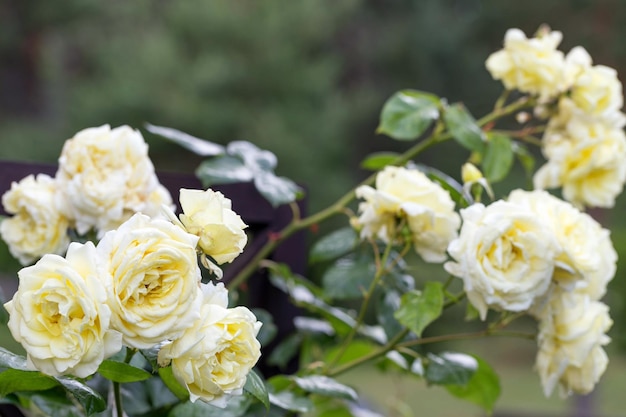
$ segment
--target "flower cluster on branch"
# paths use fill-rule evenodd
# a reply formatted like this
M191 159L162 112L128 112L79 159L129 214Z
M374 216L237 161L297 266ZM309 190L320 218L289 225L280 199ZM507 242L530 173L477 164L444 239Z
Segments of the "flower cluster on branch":
M25 358L0 349L0 388L9 401L22 405L36 404L32 392L61 389L67 408L79 403L86 415L105 410L108 402L91 388L104 378L112 384L110 408L123 415L120 385L152 378L142 392L167 392L171 400L156 411L175 417L216 414L203 403L221 407L231 416L287 416L305 412L310 417L362 416L357 392L334 378L371 360L444 388L451 394L492 411L501 389L496 372L480 357L458 352L442 352L430 346L440 342L504 335L536 341L535 367L546 397L558 389L562 395L591 393L608 366L607 346L612 319L602 298L615 275L617 256L608 230L584 210L588 207L612 207L626 180L626 142L622 87L614 69L594 63L581 46L566 54L558 50L562 34L543 26L531 39L517 28L506 32L503 48L486 58L487 71L505 86L492 111L477 120L464 106L418 90L403 90L391 96L383 106L377 132L411 145L402 153L379 153L368 156L361 165L375 172L327 208L304 218L295 202L303 192L293 181L275 175L276 155L240 140L223 147L170 128L148 125L148 130L207 158L195 172L206 187L219 183L250 182L274 206L289 204L293 218L280 230L272 232L226 287L202 276L200 264L219 280L222 267L245 251L247 226L224 195L217 191L180 189L181 214L172 212L172 198L158 182L141 133L126 126L113 129L106 125L81 131L64 145L56 177L30 176L13 185L1 200L11 217L2 220L0 231L12 254L27 266L19 271L19 289L7 304L9 330L26 351ZM245 281L259 268L267 269L270 283L310 316L292 318L296 332L285 337L265 356L267 364L282 369L298 355L299 368L294 374L266 377L253 369L276 329L268 312L229 306L229 290L245 297ZM315 241L308 260L323 272L316 283L269 259L273 251L294 233L312 228L335 215L345 215L346 226ZM422 151L452 140L468 153L460 170L461 182L435 168L417 163ZM437 321L459 305L479 330L441 334ZM514 189L497 196L492 185L507 178L517 160L526 173L530 189ZM446 278L419 277L411 262L411 249L425 262L438 265ZM533 333L508 330L507 326L524 315L532 318ZM546 161L537 171L528 145L539 147ZM31 378L28 388L14 381L14 375ZM507 118L516 128L504 130L497 125Z

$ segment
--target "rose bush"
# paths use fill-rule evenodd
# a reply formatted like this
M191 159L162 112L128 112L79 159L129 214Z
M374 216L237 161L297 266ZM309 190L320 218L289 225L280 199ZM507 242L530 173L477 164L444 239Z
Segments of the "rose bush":
M4 401L66 415L90 414L181 417L190 415L281 416L304 414L311 417L364 416L358 392L335 378L367 362L378 361L383 369L397 369L492 412L500 391L497 374L484 359L460 352L440 352L433 343L503 335L530 340L539 381L548 397L557 387L563 396L592 392L608 365L607 346L612 319L602 298L616 272L617 256L608 230L584 211L586 207L612 207L626 180L625 144L622 87L613 69L592 63L590 55L579 46L566 54L558 50L562 34L544 27L530 39L517 28L506 32L503 49L487 57L486 69L506 87L491 112L476 120L464 106L418 90L403 90L391 96L383 106L378 132L411 145L402 153L377 153L366 157L362 166L375 172L329 207L305 217L296 202L302 191L292 180L275 175L276 155L240 140L223 147L172 129L149 125L147 129L207 158L195 172L205 186L249 181L269 204L291 212L291 220L278 230L262 231L244 265L234 265L228 281L216 284L224 267L245 250L247 226L227 196L216 190L179 190L181 213L173 213L171 196L158 182L141 133L126 126L111 129L108 125L82 130L64 145L56 177L29 177L13 185L2 200L11 215L0 227L12 253L24 263L38 262L19 271L19 289L7 304L10 333L26 348L26 358L0 349L0 393ZM259 267L300 311L292 319L294 332L271 342L278 329L267 311L234 305L252 300L246 282ZM314 241L309 261L321 275L319 282L307 280L273 258L274 251L296 232L314 229L333 216L344 216L345 226ZM460 170L461 182L436 169L415 162L425 150L451 140L468 152ZM492 185L507 178L517 157L535 190L514 189L498 195ZM455 309L468 320L481 319L460 333L442 331L438 321ZM536 171L529 145L539 147L546 163ZM511 323L527 315L531 332L508 329ZM432 266L426 278L411 249ZM498 125L507 118L515 125L505 130ZM449 276L430 275L438 268ZM262 356L264 367L255 366Z

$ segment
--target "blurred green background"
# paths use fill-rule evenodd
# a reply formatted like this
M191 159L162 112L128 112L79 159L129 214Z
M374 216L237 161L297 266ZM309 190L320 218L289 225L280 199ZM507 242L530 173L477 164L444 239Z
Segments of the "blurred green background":
M476 117L488 112L502 89L483 68L486 57L501 46L505 30L517 26L530 36L543 22L564 33L562 51L581 44L590 52L595 62L616 68L620 74L626 74L626 1L620 0L257 0L108 0L67 0L59 3L46 0L3 0L0 4L0 159L55 162L64 141L83 128L109 123L114 127L125 123L142 130L145 122L172 127L220 143L243 139L276 153L279 159L278 173L307 185L310 191L309 204L314 211L335 200L365 175L358 163L371 151L400 149L404 146L374 133L382 103L395 91L405 88L426 90L447 98L450 102L463 101ZM606 298L614 318L612 349L626 346L626 266L622 260ZM158 169L190 172L200 159L143 131ZM609 228L621 259L626 259L626 224L621 213L626 207L626 198L621 197L615 210L592 213ZM459 168L467 154L445 150L426 153L419 162L435 165L458 179ZM17 266L4 258L0 269L9 274Z

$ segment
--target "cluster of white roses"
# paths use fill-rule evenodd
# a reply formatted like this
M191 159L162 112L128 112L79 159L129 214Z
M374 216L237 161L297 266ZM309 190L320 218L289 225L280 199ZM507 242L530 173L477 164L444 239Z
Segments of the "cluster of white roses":
M359 206L360 216L352 222L359 229L362 238L377 238L388 243L400 243L406 238L401 225L408 227L411 242L418 253L428 262L444 262L447 251L453 259L443 265L449 273L462 279L467 297L484 321L489 308L502 311L527 312L539 320L539 349L536 364L546 395L550 395L556 385L560 385L565 393L589 393L604 371L608 361L602 347L610 341L606 334L612 322L608 314L608 307L599 301L606 291L606 286L615 274L617 256L610 240L609 233L592 218L572 205L541 190L530 191L514 190L506 200L498 200L487 206L477 203L460 211L463 223L459 233L460 218L448 193L418 170L389 166L379 173L376 182L377 189L367 186L357 188L357 196L366 199Z
M198 399L224 406L228 396L241 394L247 375L260 357L260 345L256 337L261 326L252 312L244 307L228 308L228 293L223 284L202 284L198 252L214 272L222 272L217 265L233 261L242 251L247 241L244 222L231 208L231 201L218 192L180 189L180 200L183 211L179 221L166 204L159 208L167 215L154 217L137 212L117 227L104 233L98 244L70 242L65 255L46 253L33 265L19 270L19 289L5 306L10 315L8 326L13 336L26 350L28 363L32 368L53 376L68 374L84 378L96 372L101 362L126 346L131 349L159 348L158 361L160 366L172 366L174 377L189 390L191 402ZM110 146L111 135L96 137L86 134L86 130L65 146L58 177L65 181L66 198L74 203L76 228L83 232L87 226L102 229L121 219L125 210L144 204L128 187L116 191L120 202L113 208L103 194L98 197L96 189L88 196L80 197L67 191L87 188L87 182L115 178L110 184L138 184L150 180L152 173L141 180L130 174L136 165L128 165L131 145L115 140L116 146ZM133 145L136 137L129 129L111 131L128 133L125 140ZM35 225L45 222L47 217L40 218L34 210L30 214ZM110 167L101 174L108 178L95 178L95 167ZM112 166L117 154L124 162L117 169ZM18 188L25 186L23 182L7 193L14 199ZM107 127L94 129L91 133L105 133ZM80 163L74 152L83 157Z
M106 231L114 229L138 211L153 217L160 214L162 204L171 205L172 199L167 189L160 184L148 154L148 146L139 132L125 125L112 130L108 125L81 130L73 138L66 141L60 157L58 170L54 178L44 174L26 177L18 183L13 183L10 191L3 195L2 202L5 210L14 215L0 224L0 234L9 247L11 254L24 265L29 265L46 253L64 254L70 242L69 229L75 230L77 234L84 235L93 229L100 238Z
M612 207L626 180L626 136L623 130L626 118L620 110L623 104L622 86L614 69L601 65L592 65L592 59L583 47L577 46L566 55L557 49L562 37L562 33L542 28L534 38L528 39L520 29L511 29L505 34L504 48L494 53L488 58L486 65L493 78L500 80L508 90L516 90L537 97L538 104L534 111L540 117L551 117L543 136L542 147L547 163L536 172L534 179L535 188L551 188L562 187L563 197L577 206Z
M461 278L469 300L477 309L482 319L486 317L488 308L516 312L527 312L539 320L538 351L536 364L546 396L550 394L558 383L564 394L590 392L606 368L608 361L602 347L610 341L606 334L612 323L608 313L608 307L599 301L606 291L606 286L615 274L617 256L609 237L609 231L603 228L592 218L568 203L540 190L531 191L513 190L506 201L500 200L489 205L475 204L461 211L463 222L459 237L450 243L448 251L453 260L443 265L449 273Z

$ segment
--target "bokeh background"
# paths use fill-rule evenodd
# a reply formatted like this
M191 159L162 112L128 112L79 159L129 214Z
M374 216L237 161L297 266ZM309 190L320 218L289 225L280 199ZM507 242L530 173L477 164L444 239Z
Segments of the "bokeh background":
M321 208L343 194L365 175L358 164L370 151L401 149L397 143L375 134L379 111L386 98L399 89L412 88L433 92L453 102L462 101L476 117L488 112L502 89L483 68L486 57L500 47L506 29L517 26L531 36L543 22L564 33L562 51L581 44L591 53L595 62L616 68L620 74L626 74L626 1L620 0L244 0L67 0L59 3L46 0L0 0L0 159L55 162L64 141L83 128L109 123L113 126L127 124L143 130L158 170L190 172L200 159L144 131L145 122L173 127L220 144L243 138L275 153L279 159L278 173L308 186L310 210ZM543 413L534 415L573 415L576 401L542 400L536 375L531 375L532 354L515 354L507 347L509 355L498 357L504 368L520 365L531 377L529 385L504 390L505 408ZM622 260L607 297L615 323L611 332L613 367L625 375L626 329L626 263ZM593 405L596 415L626 416L626 399L615 393L626 381L614 375L601 385ZM626 260L626 225L623 214L626 198L621 197L613 211L593 211L594 216L612 230L613 241L622 259ZM419 161L437 166L458 179L465 154L438 150L424 155ZM476 409L461 408L462 413L430 411L427 415L480 415ZM17 267L3 256L0 268L8 276ZM510 377L519 381L526 378L513 373ZM450 402L446 396L439 408Z

